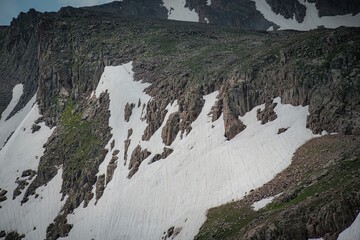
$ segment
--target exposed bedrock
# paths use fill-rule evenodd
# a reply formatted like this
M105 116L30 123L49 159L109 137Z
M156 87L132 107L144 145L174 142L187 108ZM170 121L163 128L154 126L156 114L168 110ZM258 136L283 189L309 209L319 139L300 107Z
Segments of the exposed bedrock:
M261 121L261 124L265 124L274 120L278 117L277 116L274 110L275 106L276 108L277 103L274 103L272 99L267 99L269 100L266 100L264 109L263 110L259 109L257 111L257 117L258 121Z
M341 15L350 14L355 15L359 13L360 11L360 2L355 0L344 0L340 2L335 0L308 0L309 2L316 3L316 7L319 11L319 16L328 16Z
M162 130L162 138L165 145L169 146L175 139L179 130L179 125L180 119L178 111L170 115L165 125Z
M0 29L0 77L1 81L0 96L0 116L10 102L12 97L12 91L15 85L22 83L24 87L22 95L18 103L7 118L9 118L14 115L17 111L21 110L35 94L38 87L39 63L37 53L38 42L37 35L38 32L37 25L42 14L32 9L27 14L21 12L17 19L13 21L9 27L1 26Z
M139 167L143 160L145 160L151 153L146 149L142 150L141 146L139 144L132 152L129 164L129 170L128 178L130 178L138 171Z

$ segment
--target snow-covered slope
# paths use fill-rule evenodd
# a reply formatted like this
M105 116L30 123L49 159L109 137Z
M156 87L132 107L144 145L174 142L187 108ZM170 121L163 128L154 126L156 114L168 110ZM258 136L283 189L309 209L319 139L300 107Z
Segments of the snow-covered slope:
M163 6L167 8L168 12L168 19L172 20L176 20L194 22L199 22L199 17L195 10L191 10L187 7L185 6L187 1L183 0L163 0Z
M340 240L360 240L360 212L357 217L351 225L351 226L346 229L342 232L340 233L337 239ZM308 239L311 240L323 240L323 238L318 238L316 239Z
M308 31L307 30L315 29L319 26L323 26L327 28L336 28L342 26L349 26L360 27L360 13L354 16L351 14L344 15L330 16L319 17L318 11L315 5L315 3L311 3L304 0L299 0L300 4L306 5L306 15L304 21L301 23L297 22L295 18L291 19L286 19L280 14L275 14L272 10L269 4L264 0L253 0L256 5L256 9L264 15L265 19L276 24L280 26L279 30L284 30L288 29Z
M147 103L151 98L142 91L149 85L133 81L132 63L115 67L106 67L96 91L96 96L107 90L110 95L111 124L113 136L109 143L115 140L115 147L109 152L101 166L99 174L105 173L106 167L116 149L120 150L118 165L111 182L107 185L103 195L95 206L95 199L92 200L87 208L78 208L68 218L69 223L75 224L67 239L160 239L165 231L173 226L180 232L176 239L192 239L205 219L206 209L242 197L252 189L260 186L271 179L280 171L289 165L294 151L306 141L315 136L305 127L308 107L282 105L279 98L275 99L278 104L275 109L279 118L262 126L256 117L256 109L265 107L263 105L256 107L241 118L247 128L230 141L224 138L224 123L221 116L216 122L211 122L210 110L216 101L217 92L204 96L205 104L200 115L192 125L192 131L181 139L179 134L170 147L175 151L164 160L148 164L154 155L162 152L164 145L161 138L161 130L169 115L178 109L176 101L170 105L162 127L155 133L149 141L142 141L141 137L146 126L145 122L141 120L143 114L141 106L134 109L129 122L124 121L124 107L126 103ZM128 179L128 161L124 167L123 157L124 143L129 128L133 129L128 154L139 144L152 153L140 166L139 170L132 178ZM289 128L285 133L278 135L278 128Z
M20 195L13 199L13 193L21 181L29 183L34 179L29 176L22 176L23 171L28 170L37 170L40 158L44 151L43 146L47 141L54 129L49 129L44 123L40 123L41 129L33 133L31 128L35 121L40 117L38 105L34 103L36 98L36 94L24 108L8 120L1 123L2 134L9 127L14 127L14 132L6 144L0 151L0 188L8 191L6 195L7 199L0 203L0 229L10 232L15 230L22 234L26 234L26 239L45 239L46 228L57 215L60 210L61 204L61 197L60 190L62 182L60 170L56 177L46 186L41 187L36 191L38 195L36 199L34 196L30 197L29 201L21 205L22 198L27 186L22 190ZM17 85L14 90L13 99L7 110L15 106L16 99L20 97L22 90L21 86ZM8 110L4 115L12 110Z
M346 229L341 233L339 235L338 240L360 240L360 212L357 217L350 227Z
M18 112L13 116L11 118L7 119L10 114L19 101L23 93L23 84L19 84L14 87L12 99L8 106L4 111L1 116L0 121L0 150L4 145L5 143L8 139L10 135L14 132L21 122L26 116L30 111L35 101L36 97L34 96L22 110Z

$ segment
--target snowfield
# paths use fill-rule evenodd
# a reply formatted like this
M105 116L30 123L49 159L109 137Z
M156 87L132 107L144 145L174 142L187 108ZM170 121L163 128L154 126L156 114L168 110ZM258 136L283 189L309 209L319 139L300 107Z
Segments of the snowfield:
M106 168L115 150L120 150L117 168L112 179L106 187L103 195L95 206L95 197L91 200L87 208L80 207L67 217L69 223L74 225L66 239L160 239L169 228L174 226L178 234L175 239L193 239L206 218L206 212L209 208L242 198L252 189L259 187L270 180L289 165L296 149L310 139L316 137L310 130L305 128L308 107L281 104L280 97L273 100L278 103L274 110L278 117L273 121L262 125L256 118L257 109L263 109L264 105L258 106L239 119L248 127L229 142L224 138L224 124L222 116L216 122L211 122L211 109L217 101L218 91L204 96L205 104L199 116L192 124L192 131L181 138L180 132L170 147L175 151L165 159L149 164L154 155L163 151L161 132L170 114L178 111L177 100L167 106L168 111L162 125L149 141L142 141L141 138L147 125L144 118L147 103L153 99L143 91L150 84L134 81L131 62L120 66L106 66L97 88L89 97L98 97L103 92L108 92L110 97L109 109L111 114L109 121L113 135L107 146L110 150L110 143L115 139L115 145L100 166L98 175L106 173ZM38 197L30 196L29 201L21 205L21 201L27 187L12 201L13 190L17 187L16 179L25 180L29 183L33 180L21 176L23 171L29 169L37 170L40 158L44 151L43 145L54 131L41 122L39 131L32 133L31 126L40 116L38 106L35 102L36 96L20 111L11 118L5 121L5 116L12 110L22 93L21 86L15 86L13 99L8 108L3 114L1 124L11 121L21 121L12 136L0 152L0 188L8 190L7 200L0 203L0 229L8 232L16 230L19 234L25 234L25 239L45 239L47 227L59 213L66 199L61 201L62 170L60 165L58 173L48 184L36 190ZM137 145L151 152L150 156L143 161L138 171L131 179L127 178L129 172L128 167L131 154ZM359 215L353 224L339 236L339 239L359 239ZM133 129L128 154L128 161L124 162L124 144L130 128ZM124 121L124 108L127 103L135 103L129 122ZM273 197L254 203L253 208L259 209L272 201ZM278 135L278 128L289 128L286 132ZM27 112L23 119L18 115Z
M18 112L13 116L11 118L7 119L12 111L19 101L23 93L23 84L19 84L14 87L11 101L7 107L1 115L0 120L0 150L13 132L14 132L21 122L27 115L30 111L32 107L35 102L36 96L34 96L24 108Z
M193 239L205 219L207 209L230 201L242 198L247 192L264 184L289 165L293 154L298 147L315 136L305 127L308 107L281 104L280 98L274 99L278 104L275 109L278 117L275 121L262 125L256 118L256 109L265 107L262 104L240 118L248 127L229 142L224 138L224 124L222 116L216 122L211 122L210 110L216 101L217 92L204 96L205 104L200 115L192 124L192 131L181 139L179 134L170 147L175 151L165 159L148 165L154 155L162 152L164 145L161 138L161 131L169 115L178 110L176 101L168 106L168 112L162 127L155 133L149 141L142 141L141 138L147 123L141 120L143 115L142 106L136 107L140 98L141 104L147 103L152 98L142 92L149 84L133 81L132 62L123 65L106 67L98 85L95 95L99 96L101 92L108 91L110 98L110 124L113 136L108 145L115 139L113 151L120 150L118 165L111 182L107 185L103 195L96 206L94 198L87 208L78 208L67 220L74 225L67 239L160 239L165 231L173 226L181 230L176 239ZM131 179L127 179L129 159L125 167L123 156L124 150L124 143L129 128L133 129L128 155L130 159L133 150L138 144L152 153L140 166L139 170ZM136 103L129 122L124 122L124 108L126 103ZM99 174L104 174L112 155L110 150L101 166ZM278 135L278 128L289 128L285 133Z
M341 233L339 234L338 239L339 240L360 240L360 212L357 216L357 217L353 223L352 223L350 227L346 229Z
M185 21L192 22L199 22L199 18L198 14L194 9L192 10L185 6L187 1L183 0L163 0L163 5L168 11L168 19L171 20ZM208 3L209 4L212 2Z
M54 129L50 129L43 123L39 124L41 127L39 131L32 133L31 127L40 116L38 106L35 102L36 94L25 107L9 119L5 121L7 114L10 113L15 106L22 93L22 85L17 85L14 89L13 99L4 113L0 125L3 134L7 127L13 127L14 131L6 144L0 151L0 188L7 190L7 200L0 203L0 229L10 232L15 230L21 234L25 234L27 239L44 239L46 235L46 228L58 214L62 205L60 192L62 181L62 173L61 168L56 177L45 186L37 189L38 197L30 196L29 201L21 205L21 201L26 190L27 186L22 190L20 195L13 200L13 193L18 184L14 182L18 179L25 180L29 183L35 178L21 177L23 171L29 169L37 171L40 158L43 154L44 150L43 146L47 141Z

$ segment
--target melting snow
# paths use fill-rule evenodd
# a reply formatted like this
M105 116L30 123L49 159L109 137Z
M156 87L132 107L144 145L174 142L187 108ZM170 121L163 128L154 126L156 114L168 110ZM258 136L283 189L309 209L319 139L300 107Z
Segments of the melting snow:
M33 97L25 107L9 119L7 119L7 118L19 101L23 93L23 84L19 84L14 87L12 99L8 106L4 111L1 116L0 121L0 149L2 148L12 132L14 132L21 122L30 111L32 107L35 102L36 96Z
M274 198L280 195L281 193L280 194L266 198L263 199L253 203L252 207L253 207L255 211L256 211L263 208L268 204L272 202Z
M307 2L303 0L299 0L300 3L306 6L306 17L302 23L297 22L296 19L288 19L284 18L281 14L275 14L271 9L270 5L264 0L253 0L256 5L256 9L264 15L265 19L278 25L281 28L278 30L283 30L290 29L304 31L315 29L319 26L323 26L327 28L336 28L341 26L345 26L360 27L360 13L354 16L352 14L332 16L327 16L319 17L317 8L314 3Z
M53 220L57 215L60 210L62 203L60 200L61 196L60 191L62 182L60 169L58 173L47 185L40 188L36 191L39 195L37 198L31 196L28 201L21 206L20 202L26 190L26 187L19 196L14 200L12 200L13 192L17 185L15 182L17 178L22 179L28 179L21 177L22 172L28 169L37 170L40 158L44 151L43 144L45 144L52 133L54 129L50 129L43 123L39 124L41 127L39 131L32 133L31 126L40 116L37 103L31 108L37 96L34 96L26 106L26 107L7 121L19 122L18 126L6 145L0 150L0 188L7 190L7 200L1 203L0 214L0 222L1 230L11 231L16 230L21 234L25 234L27 239L45 239L46 228ZM32 109L27 112L27 108Z
M167 114L162 126L149 141L142 141L141 137L146 127L146 122L141 120L143 106L137 107L138 100L145 104L152 98L143 92L148 84L133 81L132 62L119 66L106 67L96 90L96 96L107 90L110 96L110 124L115 142L115 149L120 150L118 165L112 180L107 186L102 197L95 207L93 198L87 208L77 208L73 214L68 216L68 222L74 224L68 239L160 239L164 231L173 226L183 228L176 239L189 239L193 238L206 218L206 209L243 197L245 193L264 184L289 165L293 154L297 148L315 136L305 127L308 107L285 105L280 103L280 98L274 99L278 104L275 109L279 118L262 126L256 117L256 109L265 107L263 105L256 107L240 119L247 125L246 129L229 142L224 138L224 123L222 117L212 123L209 113L216 100L217 92L204 96L205 104L199 116L192 124L192 131L181 139L179 134L170 147L175 150L167 159L158 161L152 164L147 164L156 153L161 153L164 145L161 138L161 130L170 114L178 110L177 103L169 104ZM123 165L124 142L129 128L133 129L128 155L130 157L133 149L139 144L152 153L141 165L139 170L131 179L127 179L129 158L126 166ZM124 107L127 102L136 104L129 122L124 122ZM100 174L105 172L112 154L110 151L99 168ZM285 133L278 135L278 128L291 127Z
M360 212L357 216L357 217L353 223L352 223L350 227L346 229L341 233L339 234L338 239L339 240L360 240Z
M168 19L175 20L184 21L195 22L199 22L199 17L195 10L191 10L187 7L185 7L187 1L183 0L163 0L163 6L167 8L168 12Z

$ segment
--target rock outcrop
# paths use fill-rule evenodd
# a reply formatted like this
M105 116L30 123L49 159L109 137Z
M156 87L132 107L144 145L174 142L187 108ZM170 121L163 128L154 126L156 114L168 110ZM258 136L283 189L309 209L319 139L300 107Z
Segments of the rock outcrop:
M139 167L143 160L144 160L152 153L146 150L148 149L146 149L142 150L141 146L139 144L132 152L129 164L129 170L128 178L130 178L138 171Z
M162 138L165 145L170 146L171 144L175 139L179 130L179 123L180 121L179 114L180 113L176 112L170 115L165 125L162 130Z
M276 107L277 103L274 103L272 99L270 99L265 102L265 106L263 110L259 109L257 111L257 117L258 121L261 121L261 124L265 124L268 122L275 120L277 117L276 112L275 114L274 108Z
M149 163L150 164L160 160L161 159L165 159L174 151L173 149L164 147L163 150L164 151L160 154L155 154L155 155L151 160Z
M128 102L125 106L124 113L125 113L124 118L126 122L129 122L130 118L132 114L132 111L135 106L135 104L133 103L129 104Z
M37 54L38 42L37 33L38 35L38 30L37 26L42 14L31 9L28 13L20 13L17 19L12 21L10 27L1 27L0 32L0 77L1 81L0 96L0 116L10 102L12 97L12 91L15 85L22 83L24 87L23 90L23 94L17 104L8 117L9 118L24 107L29 100L35 95L38 87L39 63Z

